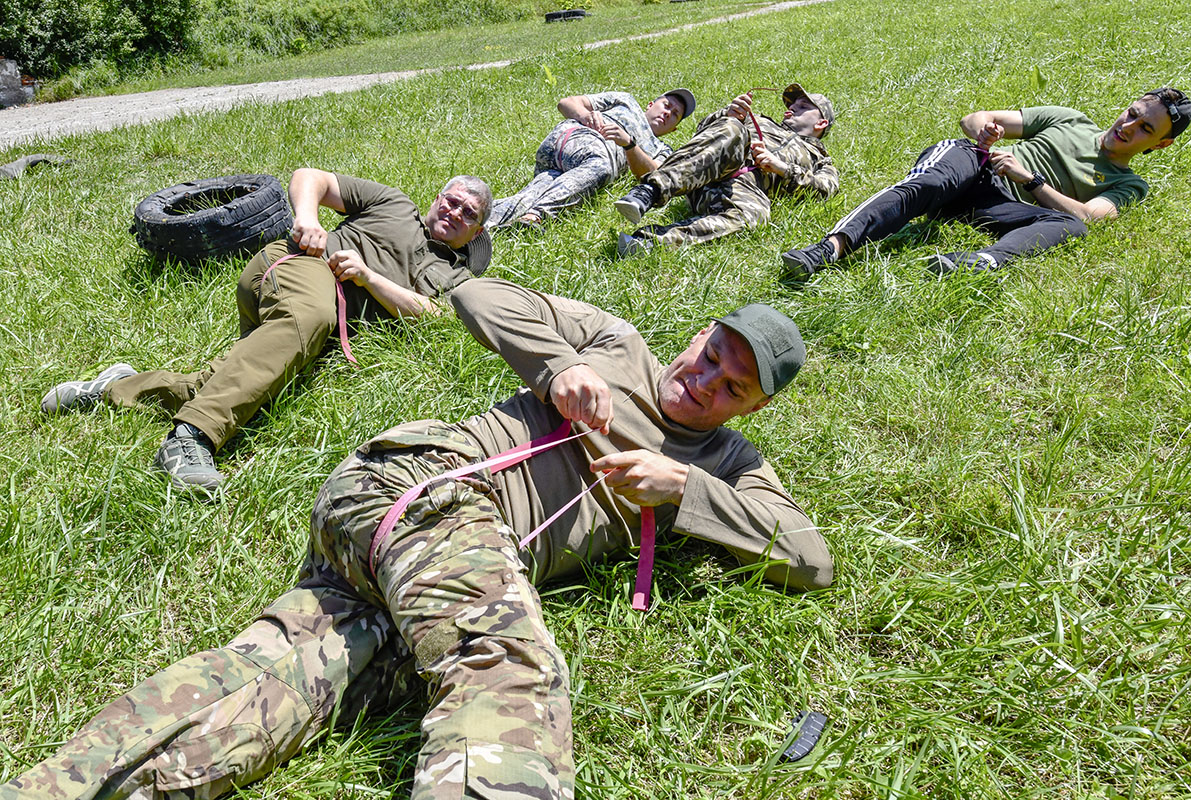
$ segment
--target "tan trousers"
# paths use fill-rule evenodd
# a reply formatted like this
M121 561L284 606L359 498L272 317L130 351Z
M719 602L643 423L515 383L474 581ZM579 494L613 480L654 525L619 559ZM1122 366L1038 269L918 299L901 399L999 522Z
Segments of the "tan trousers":
M319 354L336 323L335 278L322 259L304 256L287 261L269 273L262 286L261 278L271 264L288 253L285 240L270 243L249 262L236 285L241 336L228 352L213 360L207 368L194 373L177 373L163 370L149 371L114 382L104 398L113 405L124 407L157 403L173 414L174 422L186 422L202 430L219 449L266 403Z

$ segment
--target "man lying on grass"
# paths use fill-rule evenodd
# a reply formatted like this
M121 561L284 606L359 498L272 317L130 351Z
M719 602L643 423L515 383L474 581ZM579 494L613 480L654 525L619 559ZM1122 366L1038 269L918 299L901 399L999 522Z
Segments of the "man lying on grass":
M928 266L934 272L945 275L958 269L998 269L1019 256L1034 254L1086 233L1086 221L1114 219L1121 210L1145 197L1149 186L1128 167L1134 156L1169 146L1191 121L1191 101L1183 92L1168 87L1149 92L1129 105L1106 131L1076 110L1054 106L970 113L959 122L966 139L945 140L925 150L905 180L875 194L838 222L821 242L783 254L786 278L800 281L833 264L850 251L896 232L916 216L969 221L998 238L994 245L972 252L955 252L933 256ZM1003 149L988 150L1004 138L1022 140Z
M365 443L335 469L315 499L310 547L297 584L225 647L195 655L160 672L112 703L52 757L0 788L0 800L144 796L176 790L192 798L212 798L263 776L314 738L336 718L350 724L364 707L378 712L427 682L429 698L411 796L417 800L490 797L559 800L575 797L568 663L545 626L535 583L578 571L588 562L633 550L647 508L661 530L719 543L780 587L803 590L828 586L834 566L821 535L780 484L775 472L743 435L721 424L761 409L792 380L806 356L797 325L768 305L749 305L705 326L667 367L659 363L633 325L592 306L494 280L477 280L458 288L451 301L474 337L504 358L529 387L484 413L455 424L422 420L393 428ZM437 477L547 436L559 437L560 445L501 471ZM386 533L378 529L400 496L425 480L431 481ZM574 499L579 500L527 546L519 541ZM585 435L564 441L569 422Z
M695 108L695 98L689 90L678 87L650 102L643 110L632 96L624 92L607 92L566 97L559 101L558 109L564 118L544 140L535 154L535 176L519 193L495 201L491 222L492 228L514 224L537 225L558 215L560 211L578 204L621 175L627 167L638 177L653 169L673 151L658 138L673 131Z
M295 171L288 189L295 216L292 240L280 240L265 247L246 266L236 286L241 335L229 351L201 371L185 374L159 370L139 373L127 364L114 364L91 381L70 381L54 387L41 400L47 414L95 407L100 400L121 407L158 403L173 415L175 426L158 451L154 462L178 488L214 491L224 479L214 466L214 452L318 355L337 324L337 281L341 282L346 318L354 320L417 316L438 311L432 299L487 269L492 247L483 226L491 205L491 193L484 182L468 175L452 178L432 203L424 220L411 200L400 190L357 178L306 168ZM348 215L333 232L326 231L317 219L320 205ZM278 264L289 253L298 256Z
M618 254L624 256L644 252L658 243L673 247L711 241L738 231L755 229L769 220L771 199L788 193L827 199L839 189L839 175L822 142L834 121L834 108L823 94L809 94L798 84L790 84L781 94L786 109L781 123L752 113L752 91L737 96L729 105L701 120L696 135L615 204L618 211L635 225L651 209L664 206L675 196L688 195L694 216L669 225L651 225L619 237Z

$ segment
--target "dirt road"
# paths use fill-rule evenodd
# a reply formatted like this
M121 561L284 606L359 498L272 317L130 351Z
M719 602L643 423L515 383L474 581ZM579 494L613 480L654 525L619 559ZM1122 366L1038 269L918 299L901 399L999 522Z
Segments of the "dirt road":
M54 103L37 104L0 110L0 150L35 139L48 140L72 134L102 131L164 119L186 112L222 110L250 102L270 103L325 94L355 91L377 84L399 81L448 69L488 70L505 67L513 62L506 60L464 66L332 77L298 79L238 85L160 90L136 94L81 98ZM645 34L587 43L582 49L596 49L628 41L657 38L691 29L831 0L790 0L761 8Z

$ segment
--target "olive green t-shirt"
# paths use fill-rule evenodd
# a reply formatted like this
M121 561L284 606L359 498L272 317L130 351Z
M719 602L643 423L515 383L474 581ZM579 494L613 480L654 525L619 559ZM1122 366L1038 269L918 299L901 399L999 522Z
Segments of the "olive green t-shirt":
M369 267L395 283L429 297L445 294L471 276L465 255L432 238L414 203L401 190L378 183L343 175L336 175L347 217L328 236L326 254L345 249L356 249ZM348 316L353 319L387 317L388 313L365 288L346 280L343 284Z
M1026 169L1041 173L1051 185L1063 194L1084 203L1096 197L1104 197L1119 209L1143 199L1148 191L1148 184L1130 169L1113 165L1101 151L1100 140L1104 130L1079 111L1059 106L1022 108L1023 136L1009 147ZM1034 203L1034 198L1017 183L1008 182L1015 197L1023 202Z
M768 580L794 588L811 588L831 581L831 559L821 534L785 490L773 469L741 433L722 426L709 431L692 430L668 419L659 407L658 382L663 368L632 324L585 303L541 293L502 280L476 279L451 294L459 318L479 342L502 356L528 386L510 399L457 425L490 457L555 430L563 420L547 397L554 376L576 364L586 364L608 383L615 415L608 435L595 432L545 452L493 476L496 497L507 523L523 537L595 481L590 464L604 455L640 449L660 453L691 467L681 505L665 504L656 509L659 534L669 530L722 545L747 562L767 557L779 561L766 570ZM561 516L530 545L538 581L575 572L582 564L634 548L640 528L640 507L600 485Z

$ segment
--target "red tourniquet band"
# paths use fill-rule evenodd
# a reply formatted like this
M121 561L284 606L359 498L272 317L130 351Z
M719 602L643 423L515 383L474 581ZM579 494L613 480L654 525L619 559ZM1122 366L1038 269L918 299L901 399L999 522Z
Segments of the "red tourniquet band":
M757 165L747 165L740 168L732 173L729 177L730 180L758 169ZM764 139L763 133L755 116L750 109L748 112L750 119L753 125L759 141L763 143ZM760 90L775 92L779 92L782 90L766 87L753 87L749 92Z
M591 430L568 436L572 423L565 421L556 429L550 433L507 450L491 458L430 477L404 492L385 515L372 538L368 559L370 573L376 578L375 561L377 550L390 534L409 505L420 496L430 483L464 477L486 469L497 472L520 463L545 450L589 434ZM647 610L652 576L656 527L653 507L641 508L641 549L632 608L639 610ZM604 480L606 474L588 486L520 541L519 548L523 549L558 517Z
M353 364L358 364L351 351L347 333L346 310L346 301L341 282L336 279L338 330L342 352L347 360ZM294 258L305 253L294 253L282 257L269 266L263 274L259 285L263 286L265 280L274 268L284 262Z
M582 123L577 123L577 126L569 127L563 136L556 149L556 164L559 170L563 169L562 159L563 155L563 149L568 140L578 127L582 127Z

